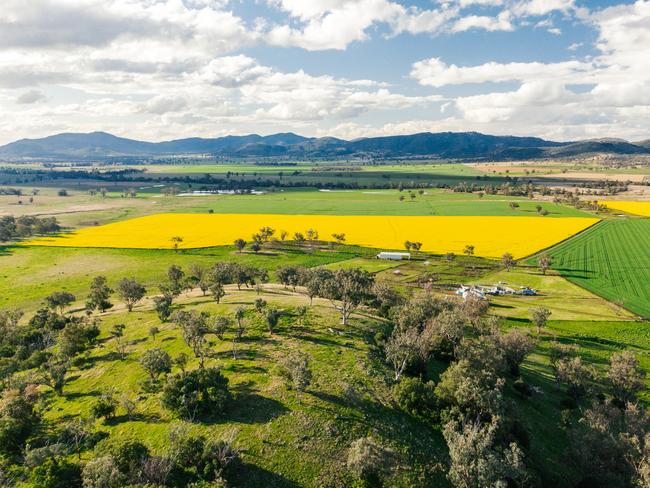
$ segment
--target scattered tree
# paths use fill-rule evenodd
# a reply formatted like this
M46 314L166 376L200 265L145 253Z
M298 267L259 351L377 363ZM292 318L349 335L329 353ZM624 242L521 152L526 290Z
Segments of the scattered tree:
M379 485L381 477L387 472L391 465L394 454L391 450L382 445L372 437L367 437L358 439L352 443L348 451L347 466L351 473L358 479L366 482L373 486Z
M45 300L48 307L53 310L58 310L59 314L63 316L64 309L74 302L76 298L73 294L64 291L52 292Z
M550 310L544 307L538 307L530 310L531 320L534 325L537 329L538 336L541 333L541 329L545 327L549 318L551 314Z
M246 246L247 242L243 239L239 238L234 241L234 245L240 254Z
M517 265L517 261L516 261L511 253L504 253L501 260L503 265L506 270L506 271L510 271L512 267L516 266Z
M640 366L636 356L630 351L614 352L610 359L610 366L607 375L609 381L611 385L614 398L622 405L635 400L638 392L642 391L645 387L645 379L646 373Z
M552 260L551 256L547 254L543 254L539 259L538 264L539 268L543 275L545 275L552 264Z
M209 314L205 312L198 312L194 310L188 311L181 310L174 313L172 317L173 322L181 328L183 338L186 343L192 350L195 356L199 361L199 366L202 370L204 366L205 357L207 353L208 346L206 335L210 332L207 323L209 318Z
M591 366L585 365L580 357L574 357L570 358L565 358L558 361L555 367L555 374L557 382L561 384L565 384L567 388L567 393L576 401L581 397L587 394L590 388L590 384L596 377L595 371Z
M156 337L160 332L160 329L156 326L151 326L149 329L149 335L155 343Z
M173 248L175 252L178 252L180 246L184 239L182 237L178 236L173 236L170 240L172 243Z
M183 418L191 420L209 415L213 416L222 414L231 397L228 387L228 379L224 377L219 368L204 368L188 372L184 374L171 376L162 390L162 405Z
M289 384L293 388L299 392L303 391L311 384L312 374L309 364L309 357L304 353L297 351L293 351L287 355L283 355L278 362L278 370L280 374Z
M120 359L125 359L126 355L127 344L123 337L126 326L123 324L115 324L111 331L111 336L115 339L117 354Z
M280 318L282 316L282 312L275 308L268 308L266 311L265 317L268 327L270 335L272 334L277 326Z
M371 293L374 282L374 276L369 272L359 269L339 269L334 272L331 278L324 281L321 288L321 295L325 298L329 299L333 305L341 314L341 324L346 326L351 315L357 308L364 301L372 298Z
M152 383L156 383L160 375L171 372L172 360L169 354L161 349L155 348L147 351L140 357L140 363L149 376Z
M86 303L86 309L90 312L97 310L102 313L109 309L113 306L109 299L113 291L107 284L107 279L103 276L96 276L93 280L90 286L90 291Z
M479 421L450 422L444 427L443 435L447 443L451 464L448 477L453 486L459 488L491 487L510 486L525 486L526 476L523 458L524 454L516 443L512 443L502 448L497 445L498 419L494 419L489 424L483 424Z
M168 295L164 295L160 296L153 297L154 305L154 309L158 317L161 322L166 322L170 317L172 313L172 298Z
M145 287L136 281L135 279L123 278L118 283L117 290L120 297L125 304L129 312L133 311L134 306L144 298L146 291Z
M536 346L536 340L529 334L528 330L521 328L514 328L505 333L498 333L496 337L498 343L503 351L505 360L509 368L510 372L513 376L518 376L520 366L528 355L532 353Z

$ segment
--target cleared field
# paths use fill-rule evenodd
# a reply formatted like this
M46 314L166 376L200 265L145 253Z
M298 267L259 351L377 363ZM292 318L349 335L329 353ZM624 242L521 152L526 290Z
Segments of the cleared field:
M632 201L607 201L603 202L607 207L614 210L618 210L624 212L637 215L650 217L650 202Z
M331 240L332 233L346 233L347 243L372 248L401 249L405 240L423 242L422 250L435 253L455 252L461 254L467 244L474 246L476 255L487 257L498 257L507 251L519 258L551 246L589 227L599 220L594 218L575 218L549 219L542 217L466 217L362 216L231 214L159 214L86 229L57 237L37 239L26 244L43 246L154 249L170 249L174 247L172 238L176 236L183 238L179 248L196 248L231 245L236 238L248 239L263 226L270 226L280 232L286 231L290 240L297 231L305 234L308 229L315 229L323 240Z
M570 280L607 299L624 306L634 312L646 317L650 317L650 249L650 220L642 219L604 221L593 228L551 250L549 254L553 257L553 267Z

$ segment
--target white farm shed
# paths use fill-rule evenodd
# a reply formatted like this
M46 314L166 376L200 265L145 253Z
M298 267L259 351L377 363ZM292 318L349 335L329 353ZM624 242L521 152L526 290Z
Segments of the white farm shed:
M379 259L392 260L410 260L411 256L411 254L410 253L398 252L381 252L375 256Z

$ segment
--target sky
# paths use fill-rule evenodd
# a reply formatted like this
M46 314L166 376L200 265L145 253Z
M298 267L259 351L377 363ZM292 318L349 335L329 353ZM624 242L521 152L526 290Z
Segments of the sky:
M64 132L106 131L120 136L149 141L291 131L308 136L333 136L347 139L423 132L472 131L501 135L537 136L559 141L611 137L635 141L650 139L650 0L254 0L0 0L0 144Z

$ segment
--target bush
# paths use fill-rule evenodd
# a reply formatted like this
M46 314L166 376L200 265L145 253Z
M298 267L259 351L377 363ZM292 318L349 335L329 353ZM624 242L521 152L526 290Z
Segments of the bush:
M102 395L93 405L91 409L92 415L97 418L104 418L108 420L114 416L117 407L117 403L114 398L110 395Z
M284 378L290 388L294 388L297 391L303 391L311 384L312 374L309 364L309 359L307 355L299 351L294 351L280 358L277 370L280 376Z
M41 464L33 469L30 476L30 485L34 488L74 488L82 486L81 473L81 469L78 464L72 463L61 457L50 457Z
M125 484L125 476L119 470L112 456L105 456L93 459L84 466L82 474L83 484L83 488L119 488Z
M387 471L392 461L392 452L384 447L371 437L361 438L353 442L348 452L347 466L354 476L358 479L371 482L378 482L382 474Z
M226 432L223 437L218 437L207 438L201 435L193 434L188 426L182 424L173 427L170 432L170 447L169 456L176 462L171 477L172 484L176 486L194 486L189 483L198 479L204 482L220 482L230 469L236 465L239 458L239 452L234 446L235 431ZM196 486L213 486L200 484Z
M402 410L413 415L426 417L432 414L436 410L437 402L434 383L430 381L425 383L418 378L402 377L402 380L393 387L393 397Z
M228 388L228 379L224 377L219 367L195 370L184 374L176 375L168 379L162 394L162 404L168 409L186 419L222 414L231 398Z
M156 382L158 378L161 374L170 373L172 366L172 360L169 354L165 351L158 348L147 350L140 358L140 362L145 371L149 374L151 381Z
M127 441L113 447L111 450L111 454L114 461L115 465L120 472L131 478L138 474L141 468L143 461L149 457L149 450L145 445L137 441Z

